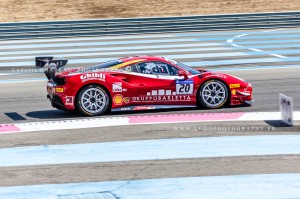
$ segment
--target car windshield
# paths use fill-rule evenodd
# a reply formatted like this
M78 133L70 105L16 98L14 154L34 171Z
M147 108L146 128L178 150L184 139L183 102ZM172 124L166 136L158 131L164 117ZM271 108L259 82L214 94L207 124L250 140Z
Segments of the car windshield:
M124 62L121 60L111 60L113 61L104 62L91 67L85 68L80 70L83 71L95 71L103 69L112 67L118 64L120 64Z
M179 62L175 63L183 69L194 75L196 74L200 74L200 72L182 63Z

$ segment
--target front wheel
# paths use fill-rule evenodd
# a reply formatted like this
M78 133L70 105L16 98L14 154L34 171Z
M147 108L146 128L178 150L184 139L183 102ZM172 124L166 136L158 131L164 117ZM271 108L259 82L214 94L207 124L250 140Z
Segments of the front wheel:
M224 106L228 99L228 89L226 85L221 81L217 80L210 80L201 85L201 86L198 92L198 100L203 107L212 109L219 108L223 106Z
M77 106L79 111L83 114L87 116L95 116L102 115L108 109L109 105L109 96L107 92L101 87L97 85L89 85L91 86L84 87L79 93L77 99Z

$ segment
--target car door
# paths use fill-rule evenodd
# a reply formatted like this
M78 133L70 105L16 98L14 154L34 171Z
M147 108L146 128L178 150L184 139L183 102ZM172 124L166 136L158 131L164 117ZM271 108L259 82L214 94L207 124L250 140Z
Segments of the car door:
M178 69L175 67L163 62L145 62L136 64L140 77L137 77L137 81L140 84L136 86L138 96L132 98L132 101L138 102L142 104L159 104L164 105L189 104L190 98L185 91L185 89L189 92L189 88L182 89L180 86L183 85L182 87L187 85L191 87L187 82L183 82L183 77L178 77Z
M161 81L165 80L169 80L171 82L167 84L169 85L164 85L164 89L167 90L171 90L172 95L170 96L166 96L167 100L162 102L164 103L162 104L169 104L176 105L174 104L182 105L189 104L193 103L191 102L193 94L193 89L194 83L193 85L193 80L189 79L184 79L184 77L179 77L178 74L178 68L175 67L169 64L162 62L156 62L157 67L159 72L158 77Z
M138 71L134 74L134 78L131 83L136 91L137 95L131 97L131 101L136 104L146 105L153 104L160 104L161 98L165 93L161 93L164 91L161 88L165 86L169 86L172 82L169 80L160 81L158 74L157 67L154 62L142 62L140 63L134 65L136 66L134 66L137 70Z

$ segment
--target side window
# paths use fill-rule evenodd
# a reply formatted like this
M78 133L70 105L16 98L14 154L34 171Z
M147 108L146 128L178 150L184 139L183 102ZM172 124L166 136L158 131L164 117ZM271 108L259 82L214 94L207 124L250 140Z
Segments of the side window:
M156 65L158 69L158 73L162 75L169 75L170 74L168 68L167 64L160 62L155 62Z
M178 73L178 69L174 67L171 65L161 62L156 62L156 64L158 68L159 74L164 75L177 75Z
M138 72L146 74L150 74L167 75L177 75L178 73L178 69L168 64L161 62L145 62L137 64L136 65Z
M138 71L138 72L146 74L156 74L158 71L158 69L156 65L154 64L156 63L150 62L144 62L136 64Z
M177 76L178 74L178 69L170 65L168 65L168 68L170 75Z

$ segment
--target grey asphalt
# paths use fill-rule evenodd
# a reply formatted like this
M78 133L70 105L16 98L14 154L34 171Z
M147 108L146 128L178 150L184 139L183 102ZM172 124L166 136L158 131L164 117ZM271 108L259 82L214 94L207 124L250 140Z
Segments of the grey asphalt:
M277 155L275 156L257 156L187 159L119 162L51 165L13 167L0 167L0 186L31 185L35 184L56 183L87 182L98 181L121 180L199 176L237 175L246 174L279 173L299 173L300 155ZM218 122L146 125L80 129L68 130L44 131L22 133L0 134L0 148L43 145L106 142L171 138L180 138L222 136L267 135L282 135L300 134L300 128L298 120L295 127L288 127L279 121L260 121L256 122ZM186 109L177 109L153 111L114 113L100 117L124 116L129 115L143 115L185 113L226 112L246 112L269 111L279 111L278 94L282 93L294 98L294 110L300 111L300 68L274 68L272 69L225 71L230 74L235 75L248 81L253 85L255 102L252 107L227 107L215 110L208 110L192 108ZM45 78L42 73L23 73L10 75L0 76L0 124L72 119L80 119L84 117L75 113L65 112L54 109L46 98L45 81L17 82L10 82L6 80L19 79ZM230 67L256 67L268 65L278 66L292 64L288 61L284 60L275 63L264 62L249 64L237 64ZM244 126L250 126L261 127L257 130L244 132L237 129ZM275 58L268 55L254 55L249 58ZM4 67L0 69L0 73L11 72L12 68ZM209 127L226 127L226 131L215 130ZM228 57L228 59L237 60L244 57ZM213 36L207 35L206 38L226 36ZM220 68L224 66L220 65L209 68ZM237 50L241 52L249 52L244 49ZM282 49L279 42L277 49ZM228 39L236 35L231 34ZM231 51L236 52L237 48ZM239 31L235 31L237 36ZM184 59L180 61L190 61ZM293 64L298 64L295 60ZM255 32L260 30L248 31Z
M45 184L68 183L109 181L126 180L154 179L165 178L204 176L237 175L254 174L300 173L300 167L296 166L300 163L300 155L275 155L273 156L259 156L237 157L208 158L194 159L166 160L144 161L117 162L109 163L76 164L60 165L27 166L15 167L4 167L0 169L0 178L1 176L0 186L15 186L22 185Z

